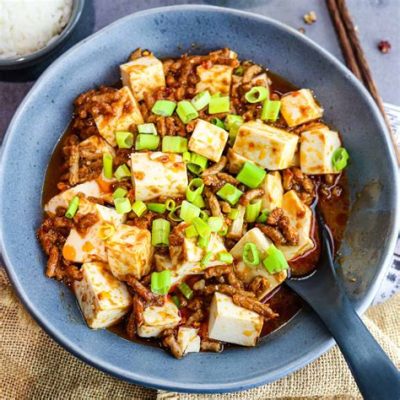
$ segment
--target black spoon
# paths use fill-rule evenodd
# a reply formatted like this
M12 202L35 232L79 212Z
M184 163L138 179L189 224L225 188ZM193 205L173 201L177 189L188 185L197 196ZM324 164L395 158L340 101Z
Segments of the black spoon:
M307 277L287 280L288 286L303 298L314 310L333 336L345 359L364 399L369 400L400 400L400 373L373 337L357 314L338 280L334 267L329 233L321 215L316 210L316 215L321 233L321 256L317 270Z

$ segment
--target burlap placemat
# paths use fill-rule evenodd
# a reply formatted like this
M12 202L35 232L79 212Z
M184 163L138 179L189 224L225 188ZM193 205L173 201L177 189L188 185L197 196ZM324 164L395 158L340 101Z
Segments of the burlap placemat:
M0 398L9 400L16 399L129 399L137 400L160 399L178 400L223 399L264 399L359 399L360 396L347 367L338 349L334 348L310 365L287 377L271 384L247 391L224 395L193 395L159 392L123 382L109 376L83 363L64 350L44 333L25 311L14 294L3 269L0 267ZM397 366L400 366L400 333L398 319L400 312L400 294L385 303L369 309L364 320L371 331Z

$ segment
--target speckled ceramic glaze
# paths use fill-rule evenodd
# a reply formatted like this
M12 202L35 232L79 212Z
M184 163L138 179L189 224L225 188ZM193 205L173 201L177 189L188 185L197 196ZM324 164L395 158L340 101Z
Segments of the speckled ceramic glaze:
M388 266L394 247L395 232L398 226L398 201L396 168L393 155L381 116L370 97L347 69L307 38L275 21L243 12L203 6L178 6L151 10L131 15L113 24L74 47L54 63L37 82L19 108L9 128L2 152L0 183L1 212L0 217L1 251L11 279L20 297L31 314L52 337L69 351L97 368L129 381L153 387L182 391L203 392L218 392L239 390L273 381L302 367L316 358L332 346L333 341L310 310L304 310L283 328L262 340L257 348L231 348L220 354L208 353L193 354L179 361L160 349L129 342L107 331L94 331L87 328L81 316L74 298L66 287L44 276L45 258L35 238L35 232L42 218L41 195L45 170L54 147L71 118L73 100L80 93L101 84L114 83L119 77L118 66L136 46L151 49L159 57L176 56L196 45L196 53L228 46L238 52L241 59L251 59L266 66L301 87L312 88L325 109L326 120L338 128L351 155L351 164L348 171L352 190L353 208L342 251L341 275L360 313L369 305Z

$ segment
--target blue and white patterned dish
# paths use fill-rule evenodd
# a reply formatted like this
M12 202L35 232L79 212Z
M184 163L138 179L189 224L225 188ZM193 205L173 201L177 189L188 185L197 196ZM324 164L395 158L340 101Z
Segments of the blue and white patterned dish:
M70 120L72 100L80 93L103 83L110 84L118 80L118 66L135 47L149 48L161 57L178 55L196 45L196 53L227 46L237 51L242 59L251 59L268 67L299 86L313 89L318 99L326 106L325 120L340 130L352 160L348 173L352 191L353 208L342 248L340 275L359 311L364 311L373 299L391 261L399 224L398 179L394 156L382 118L369 94L345 67L321 48L299 33L273 20L243 12L207 6L176 6L145 11L123 18L77 45L62 56L42 75L18 109L8 130L1 154L0 195L0 248L11 280L23 303L40 325L58 342L72 353L95 367L126 380L144 385L176 391L217 392L240 390L273 381L306 365L331 347L334 342L312 312L305 309L283 328L262 340L257 348L232 348L221 354L199 353L178 361L158 348L131 343L108 331L92 331L87 328L80 315L73 296L64 286L44 277L45 258L35 238L35 231L41 220L41 194L44 172L54 147Z

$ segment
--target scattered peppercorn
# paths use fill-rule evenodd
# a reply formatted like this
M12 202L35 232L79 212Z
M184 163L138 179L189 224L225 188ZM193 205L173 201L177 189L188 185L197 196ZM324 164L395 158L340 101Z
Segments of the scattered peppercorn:
M385 40L381 40L378 44L378 48L380 52L385 54L389 52L391 48L391 45L389 41Z
M304 22L308 24L312 24L317 21L317 17L315 12L314 11L310 11L303 16Z
M303 34L305 34L305 29L303 27L299 27L301 28L298 28L298 31Z

